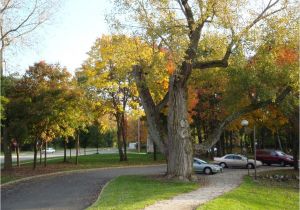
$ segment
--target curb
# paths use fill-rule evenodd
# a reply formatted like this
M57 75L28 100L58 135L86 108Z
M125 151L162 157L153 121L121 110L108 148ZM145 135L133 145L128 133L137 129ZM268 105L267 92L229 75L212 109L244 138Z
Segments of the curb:
M99 195L96 201L84 210L91 210L91 208L93 208L96 203L101 199L101 195L102 195L104 190L108 185L109 184L117 178L119 177L116 177L106 183L102 188L100 193L99 194Z
M119 168L117 169L126 168L138 168L147 167L162 166L167 164L156 164L154 165L139 165L125 166L109 167L99 168L81 169L66 171L57 172L46 174L37 175L19 179L5 183L0 185L0 188L5 187L9 185L17 184L17 183L30 180L37 178L45 177L50 176L48 177L52 176L64 174L78 173L82 173L91 171L102 170L112 169Z

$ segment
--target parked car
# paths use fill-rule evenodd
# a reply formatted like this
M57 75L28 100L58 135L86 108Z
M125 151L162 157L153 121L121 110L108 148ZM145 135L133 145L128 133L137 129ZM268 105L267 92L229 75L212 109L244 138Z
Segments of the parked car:
M248 159L248 162L246 157L242 155L236 154L228 154L222 157L215 157L214 159L214 163L219 164L220 166L224 168L227 167L246 168L254 168L255 166L254 160L252 159ZM256 167L258 167L262 165L262 162L260 161L256 161Z
M223 168L218 165L208 163L203 160L197 158L193 158L193 168L195 172L207 174L207 175L216 173L223 172Z
M282 166L290 165L293 166L294 164L294 160L292 156L290 155L288 155L281 151L272 149L261 149L256 151L256 159L261 161L261 162L266 164L268 165L275 164L279 164Z
M52 155L55 151L56 150L50 147L48 147L46 151L46 153L51 153ZM45 150L42 150L42 152L45 152Z

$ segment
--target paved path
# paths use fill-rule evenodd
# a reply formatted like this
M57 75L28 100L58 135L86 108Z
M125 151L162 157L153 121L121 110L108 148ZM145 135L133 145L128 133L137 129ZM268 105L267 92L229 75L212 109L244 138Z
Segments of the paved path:
M202 185L198 190L176 196L169 200L160 201L152 205L145 208L145 210L191 210L195 209L200 205L221 195L235 188L240 185L243 179L243 176L247 174L247 169L224 169L224 172L222 173L206 176L208 175L198 175L200 182ZM284 168L263 166L263 167L258 168L258 171L266 171L271 170L282 169ZM250 174L254 174L254 170L250 170ZM285 169L289 169L286 166Z
M122 168L100 169L90 171L65 174L42 177L2 187L1 190L1 210L17 210L21 209L32 210L79 210L84 209L92 204L97 198L103 186L111 179L120 175L139 174L162 174L166 172L166 166L162 165L163 166L151 166Z

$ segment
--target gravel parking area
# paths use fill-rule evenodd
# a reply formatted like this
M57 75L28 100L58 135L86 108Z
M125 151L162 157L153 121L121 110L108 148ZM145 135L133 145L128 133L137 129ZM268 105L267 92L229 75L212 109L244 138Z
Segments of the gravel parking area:
M169 200L160 201L153 205L144 209L146 210L191 210L196 209L200 205L221 195L235 188L241 184L244 175L248 173L247 169L224 169L223 173L212 175L197 175L200 180L201 186L198 190L188 193L179 195ZM263 166L257 169L258 172L263 171L283 169L279 167L275 167ZM250 169L250 174L254 174L254 169Z

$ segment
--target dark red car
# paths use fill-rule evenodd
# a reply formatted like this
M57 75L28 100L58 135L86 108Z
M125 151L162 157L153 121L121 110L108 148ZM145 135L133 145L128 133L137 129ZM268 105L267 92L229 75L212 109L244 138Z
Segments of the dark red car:
M259 160L264 164L264 163L268 165L275 164L281 164L279 165L284 166L288 165L293 166L294 162L293 157L289 155L288 155L283 152L279 150L265 149L261 149L256 151L256 159Z

